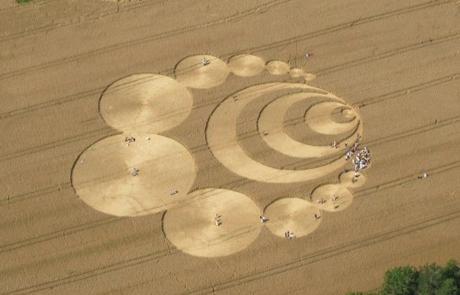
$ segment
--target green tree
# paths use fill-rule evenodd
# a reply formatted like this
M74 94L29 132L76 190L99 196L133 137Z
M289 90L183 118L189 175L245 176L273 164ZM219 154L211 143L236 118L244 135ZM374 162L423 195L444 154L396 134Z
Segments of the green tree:
M378 295L377 293L369 292L352 292L350 293L345 294L347 295Z
M385 273L384 283L383 286L379 292L359 292L349 293L346 295L460 295L460 267L456 261L450 260L445 267L441 267L435 264L426 265L417 269L413 267L409 266L393 268Z
M452 279L448 279L444 280L440 287L434 294L437 295L456 295L460 294L457 284L455 280L451 278Z
M444 280L443 269L435 264L431 264L423 267L419 269L418 284L418 294L423 295L434 295L436 290L440 288Z
M449 278L453 279L456 284L457 288L459 288L460 290L460 268L458 264L455 260L449 260L447 264L443 269L442 272L444 279L449 279Z
M386 272L385 275L383 287L382 292L383 295L418 295L416 292L418 275L417 271L414 267L408 266L403 267L398 267Z

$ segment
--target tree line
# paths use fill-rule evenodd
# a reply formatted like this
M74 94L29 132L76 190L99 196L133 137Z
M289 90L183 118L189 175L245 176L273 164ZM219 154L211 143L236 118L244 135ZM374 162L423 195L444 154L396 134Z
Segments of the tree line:
M436 264L431 264L416 268L412 266L405 266L392 268L385 273L383 285L379 289L379 291L365 292L354 292L346 294L348 295L460 295L460 266L456 261L451 260L444 266L440 266Z

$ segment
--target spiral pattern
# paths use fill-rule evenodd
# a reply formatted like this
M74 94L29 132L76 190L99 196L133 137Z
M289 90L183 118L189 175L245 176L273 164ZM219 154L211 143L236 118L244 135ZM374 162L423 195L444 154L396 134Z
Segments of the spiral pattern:
M320 178L346 165L346 159L340 157L325 165L320 167L301 170L291 170L274 168L263 164L251 158L238 143L237 125L238 117L247 105L267 94L285 90L296 90L301 92L289 95L282 95L265 108L262 112L258 121L258 128L264 141L275 150L289 156L303 158L320 157L341 152L346 144L352 144L362 133L362 125L357 114L355 120L342 124L334 122L330 119L331 111L339 107L347 107L351 110L342 100L329 93L323 95L324 91L304 84L288 83L271 83L250 87L227 98L216 108L209 120L206 132L208 146L215 157L227 168L240 176L262 182L281 183L303 182ZM297 141L284 132L283 124L285 113L291 106L300 101L314 98L326 98L335 102L321 103L307 111L306 124L321 131L336 134L340 131L355 128L354 134L342 142L342 148L336 150L328 146L317 146L305 144Z
M193 189L197 169L193 155L180 141L158 134L184 124L193 110L193 89L205 90L222 85L230 74L243 78L252 77L266 73L277 76L285 75L310 81L317 77L301 68L291 68L288 63L277 60L266 62L260 57L247 54L230 57L227 63L217 57L209 55L197 55L184 58L176 66L174 72L175 79L157 74L135 74L116 81L106 88L99 103L100 114L106 123L121 133L97 141L79 155L72 170L72 185L82 201L96 210L114 216L139 216L167 211L162 221L165 237L180 251L197 257L217 257L230 255L243 250L256 240L263 226L276 236L291 239L307 236L318 228L322 219L322 211L337 212L349 207L353 199L352 190L365 184L366 176L345 170L339 177L339 182L320 185L304 198L282 196L271 202L262 210L250 196L233 190L213 188L213 183L202 189ZM208 118L205 131L205 139L211 153L228 170L244 178L263 183L299 183L318 179L344 167L347 163L344 154L347 147L351 146L362 136L363 128L360 114L342 99L327 91L300 83L273 82L248 87L222 100ZM272 166L255 158L240 143L237 125L241 116L254 104L259 106L255 127L255 134L266 148L284 157L295 159L327 159L322 165L299 170ZM301 114L300 130L317 136L334 138L334 143L325 145L301 140L290 133L289 114L293 110Z

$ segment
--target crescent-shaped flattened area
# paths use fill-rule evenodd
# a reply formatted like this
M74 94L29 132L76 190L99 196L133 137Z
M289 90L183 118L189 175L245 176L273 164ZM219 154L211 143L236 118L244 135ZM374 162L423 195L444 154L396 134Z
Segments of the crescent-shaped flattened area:
M284 125L285 115L291 106L301 101L319 97L321 98L336 99L336 97L329 94L325 95L312 92L304 92L283 96L277 99L265 107L261 113L258 120L258 130L266 144L277 151L288 156L303 158L316 158L335 154L341 151L345 148L345 144L352 144L356 139L361 130L359 129L351 136L341 142L338 149L327 146L318 146L305 144L294 139L284 132ZM329 112L322 115L325 116L330 116ZM338 104L343 106L343 104L337 103ZM355 125L359 122L354 122Z
M312 106L306 113L305 120L309 128L310 128L316 132L327 135L332 135L341 134L345 132L349 131L356 127L357 121L357 117L349 122L339 123L332 120L332 115L333 111L344 106L342 103L334 102L322 102Z
M322 92L322 90L308 86L304 84L286 83L269 83L250 87L226 99L216 107L208 122L206 133L206 137L209 148L215 157L228 169L236 174L249 179L270 183L287 183L309 181L326 175L341 168L347 163L344 157L320 167L303 170L286 170L270 167L256 161L249 156L242 148L238 142L236 129L238 116L246 105L258 98L273 91L292 89L310 90L314 92Z
M265 209L264 216L268 218L268 220L265 224L274 235L281 237L285 237L285 233L288 231L292 233L297 237L305 236L316 230L320 224L321 218L321 213L319 209L311 205L308 201L297 198L282 198L272 203Z
M223 61L215 56L207 55L194 55L181 60L176 66L174 73L178 82L188 87L201 89L205 89L214 87L224 83L230 71L228 65Z
M193 101L193 97L186 87L169 77L155 74L135 74L117 81L109 86L104 92L99 104L100 113L106 123L112 127L121 131L128 132L159 133L170 129L178 125L186 119L192 110Z
M183 145L169 138L151 134L147 135L136 136L136 141L128 145L124 140L124 135L112 136L101 140L92 145L80 155L72 171L72 184L81 200L94 209L107 214L118 216L137 216L160 212L173 206L178 202L184 199L194 182L196 171L193 157Z
M166 212L163 222L163 230L168 240L180 250L190 255L202 257L215 257L231 255L248 247L258 236L262 226L259 218L260 214L260 210L257 206L250 198L243 194L234 191L221 189L203 189L194 192L189 195L190 200Z

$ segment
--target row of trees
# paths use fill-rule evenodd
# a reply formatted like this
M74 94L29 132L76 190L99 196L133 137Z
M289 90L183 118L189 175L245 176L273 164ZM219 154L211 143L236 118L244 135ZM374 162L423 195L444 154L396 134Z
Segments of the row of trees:
M411 266L397 267L390 270L385 273L384 282L379 291L373 292L357 292L347 294L349 295L460 295L460 266L456 261L450 260L444 267L432 264L417 268Z

